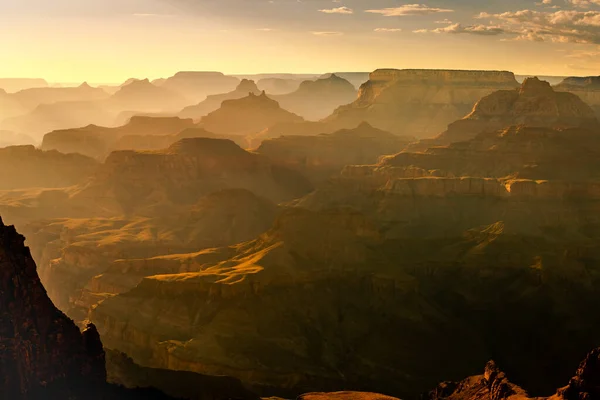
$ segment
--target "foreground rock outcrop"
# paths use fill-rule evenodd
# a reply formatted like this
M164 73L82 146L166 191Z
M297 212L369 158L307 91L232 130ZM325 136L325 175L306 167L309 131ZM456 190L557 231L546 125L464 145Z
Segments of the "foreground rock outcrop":
M430 392L424 397L429 400L498 400L503 399L526 400L531 398L525 390L510 382L506 374L500 370L494 362L490 360L487 364L483 375L470 377L460 382L443 382L434 390ZM586 357L577 370L575 376L571 378L568 385L557 390L556 395L545 397L536 397L541 400L567 400L596 399L600 398L600 349L593 349Z
M28 249L24 246L25 238L17 233L14 227L7 227L0 220L0 392L3 398L10 399L69 398L82 395L85 391L104 386L106 379L103 348L98 333L93 325L89 325L82 333L74 323L54 306L48 297L37 275L36 268Z

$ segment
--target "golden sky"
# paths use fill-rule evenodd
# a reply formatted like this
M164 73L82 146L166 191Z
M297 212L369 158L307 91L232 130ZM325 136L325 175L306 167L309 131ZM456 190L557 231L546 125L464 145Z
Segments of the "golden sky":
M54 82L121 82L128 78L155 78L169 76L180 70L215 70L227 73L289 72L298 73L321 73L333 71L369 71L379 68L505 69L524 74L555 75L600 75L600 0L557 0L521 1L440 0L423 2L388 0L156 0L0 0L0 77L41 77Z

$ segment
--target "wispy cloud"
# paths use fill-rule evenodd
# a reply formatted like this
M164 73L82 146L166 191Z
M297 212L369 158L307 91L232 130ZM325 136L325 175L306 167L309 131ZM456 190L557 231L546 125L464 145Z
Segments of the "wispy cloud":
M373 30L376 32L385 32L389 33L394 32L400 32L403 30L399 28L377 28Z
M343 33L342 32L332 31L312 31L311 34L318 36L336 36L343 35Z
M430 7L426 5L420 4L408 4L402 6L390 8L374 9L366 10L366 12L371 13L380 14L387 17L399 16L420 15L426 15L440 13L447 13L452 12L455 10L447 9Z
M463 25L459 23L456 23L443 28L438 28L430 30L425 29L421 29L413 32L418 33L438 33L461 34L471 34L487 36L493 36L502 34L507 33L506 30L501 27L496 26L478 25Z
M354 13L353 9L349 8L345 6L341 6L343 7L339 7L330 9L320 9L319 11L323 13L332 14L352 14Z

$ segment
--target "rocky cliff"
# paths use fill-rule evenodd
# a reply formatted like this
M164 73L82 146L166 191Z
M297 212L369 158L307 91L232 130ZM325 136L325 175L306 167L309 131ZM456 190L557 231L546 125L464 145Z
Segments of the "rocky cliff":
M198 104L184 108L178 115L182 118L190 118L198 120L204 116L218 109L224 101L239 99L247 96L251 93L255 95L260 95L261 92L253 80L243 79L234 91L222 94L208 96L205 100Z
M118 151L111 153L104 163L89 181L77 187L71 196L73 207L94 207L117 214L152 215L163 208L180 204L192 204L202 196L221 189L230 188L248 189L276 202L287 201L299 197L312 189L310 183L300 174L287 168L276 165L263 156L247 152L229 140L203 138L181 139L163 151L152 152Z
M257 96L251 93L246 97L238 99L224 101L219 109L209 114L202 118L199 125L209 131L219 134L225 134L248 135L258 133L271 126L279 123L290 122L302 122L302 117L285 110L276 102L263 93Z
M24 246L24 237L18 234L14 228L6 226L0 221L0 377L0 393L5 399L83 398L82 394L104 385L106 380L103 347L95 327L91 324L81 333L74 323L55 307L47 296L38 276L28 248Z
M470 377L460 382L443 382L434 390L430 392L424 397L429 400L498 400L503 399L526 400L531 398L526 391L509 381L505 373L501 371L494 362L490 361L486 366L483 375ZM600 397L599 382L600 372L599 368L600 356L600 349L595 349L588 354L577 370L576 375L571 378L568 385L557 390L555 395L536 398L542 400L560 400L595 399Z
M600 77L594 76L589 77L572 77L566 78L561 82L554 86L555 90L563 92L568 92L576 95L579 97L594 110L596 117L600 117Z
M404 70L378 70L371 73L369 80L361 86L357 100L353 103L339 108L324 121L336 129L353 127L363 121L368 122L377 128L401 134L419 137L431 137L443 131L449 123L466 115L480 98L500 89L514 88L519 86L511 72L491 71Z
M519 89L497 91L479 100L469 115L449 125L446 131L433 139L425 139L410 148L414 150L421 150L435 146L443 146L455 142L468 140L483 132L488 132L506 128L513 125L524 125L528 127L571 128L582 128L597 129L599 125L592 109L574 94L554 91L548 83L535 78L527 78Z

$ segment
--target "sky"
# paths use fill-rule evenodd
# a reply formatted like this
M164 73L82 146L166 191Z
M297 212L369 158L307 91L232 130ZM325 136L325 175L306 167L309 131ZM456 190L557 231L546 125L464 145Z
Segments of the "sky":
M556 75L600 75L600 0L386 0L22 0L0 0L0 77L41 77L53 82L77 82L118 83L130 78L151 78L168 77L181 70L210 70L233 74L289 72L294 73L322 73L336 71L370 71L380 68L419 68L509 70L519 74Z

